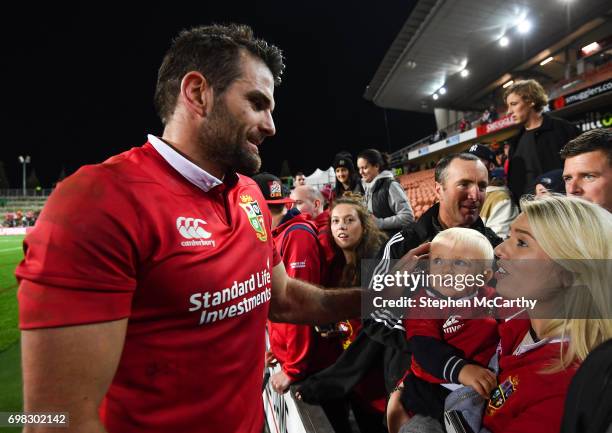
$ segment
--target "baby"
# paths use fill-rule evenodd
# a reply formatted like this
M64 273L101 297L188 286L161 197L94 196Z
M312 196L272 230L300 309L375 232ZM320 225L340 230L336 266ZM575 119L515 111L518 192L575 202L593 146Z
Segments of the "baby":
M390 396L387 408L387 420L390 433L396 433L415 413L441 419L444 407L444 398L460 384L473 387L485 400L496 385L496 375L485 367L494 353L499 339L496 320L487 316L488 312L483 308L459 308L431 309L408 312L404 321L408 342L412 355L411 366L396 389ZM430 243L428 287L423 287L416 293L417 305L421 305L420 298L431 298L435 300L468 300L477 297L491 297L494 291L485 284L491 279L494 254L493 249L486 237L473 229L463 228L450 228L439 233ZM485 317L467 320L466 317Z

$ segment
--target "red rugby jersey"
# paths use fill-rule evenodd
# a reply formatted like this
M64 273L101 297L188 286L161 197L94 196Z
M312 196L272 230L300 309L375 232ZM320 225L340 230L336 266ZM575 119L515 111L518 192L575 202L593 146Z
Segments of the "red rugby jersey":
M332 238L330 223L330 214L329 210L325 210L313 220L318 230L318 236L321 247L321 251L323 256L322 258L328 265L333 261L337 251L334 246L334 242ZM323 266L323 273L321 283L324 285L329 285L332 277L330 274L330 266Z
M18 294L21 329L32 329L93 323L129 318L125 345L117 371L99 412L108 432L261 432L263 420L261 391L265 344L264 332L269 306L272 268L279 263L270 231L270 215L258 186L250 178L228 174L224 183L205 192L186 179L167 162L151 144L147 143L94 166L86 166L60 184L48 201L33 231L25 240L25 258L16 271L21 284Z
M319 353L321 348L318 343L321 338L317 336L312 326L269 322L270 348L281 365L282 371L293 381L303 379L307 375L323 368L333 363L333 358L329 361L324 353ZM316 232L316 228L305 214L298 214L274 229L272 232L276 246L289 276L316 284L320 284L321 265L320 250ZM323 357L328 362L321 362ZM320 340L321 345L327 343Z
M428 318L432 313L427 311L423 312L419 310L410 315L403 322L406 332L406 338L411 341L413 353L410 371L418 377L432 383L439 383L458 382L458 373L467 362L474 362L486 367L494 353L499 341L498 326L497 321L488 315L487 309L483 307L461 308L447 308L437 314L445 315L446 319L440 319ZM414 338L419 336L432 338L441 341L458 350L460 356L445 354L435 354L436 348L431 346L427 340L421 340ZM489 287L481 287L476 296L490 298L494 295L494 290ZM428 371L426 367L419 364L418 358L427 360L433 371ZM419 297L434 297L429 291L421 289ZM420 314L427 318L414 318ZM466 317L480 317L477 319L471 319Z
M493 433L523 433L527 432L556 433L560 431L565 399L569 385L578 365L553 373L544 371L559 359L562 345L567 343L554 338L530 344L523 340L529 332L530 320L512 319L499 326L501 339L500 348L498 386L492 393L484 414L483 425Z

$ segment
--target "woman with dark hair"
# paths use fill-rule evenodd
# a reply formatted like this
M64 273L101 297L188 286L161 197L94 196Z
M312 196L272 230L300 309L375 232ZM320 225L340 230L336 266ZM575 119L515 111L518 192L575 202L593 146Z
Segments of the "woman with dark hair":
M377 227L363 203L362 196L358 194L347 193L333 201L330 212L330 235L336 253L331 265L331 286L336 287L352 287L359 286L361 282L361 260L373 258L386 241L386 235ZM350 391L348 398L361 433L386 433L387 429L384 425L384 415L386 403L386 392L381 368L371 370ZM327 369L306 379L300 386L296 396L301 399L304 390L304 400L311 403L325 402L330 394L326 391L337 386L338 377L326 373ZM328 332L325 336L340 337L340 343L345 350L351 344L361 327L361 318L352 318L334 325L334 331Z
M362 192L360 183L360 179L355 169L352 159L352 155L348 152L340 152L334 157L333 167L335 171L336 179L335 185L333 191L333 198L338 197L342 197L345 193Z
M374 149L367 149L358 154L357 163L362 180L361 184L364 192L365 203L369 211L374 215L377 227L383 230L391 236L402 229L408 224L414 221L413 211L401 186L394 178L393 174L388 170L390 159L388 154L384 154Z

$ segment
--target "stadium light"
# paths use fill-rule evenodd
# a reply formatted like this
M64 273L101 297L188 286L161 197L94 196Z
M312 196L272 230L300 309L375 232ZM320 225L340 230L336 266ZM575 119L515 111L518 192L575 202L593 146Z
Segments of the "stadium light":
M460 76L463 78L466 78L469 74L469 70L465 69L464 69L460 72Z
M509 81L502 85L504 86L501 87L506 88L512 85L514 82L515 81L511 80Z
M440 95L443 95L447 93L447 91L445 87L441 87L438 92L439 92Z
M532 25L530 21L524 19L519 22L517 26L517 31L522 34L524 34L528 33L531 29Z
M23 168L23 195L26 196L26 165L30 163L31 159L29 155L24 156L26 157L20 155L18 158L19 162L22 164Z
M508 37L504 36L499 40L499 45L502 47L507 47L509 45L510 41Z
M554 60L554 57L550 56L539 63L541 67L549 63Z
M437 93L434 93L432 96L434 100L438 100L439 97Z
M600 47L599 43L597 42L593 42L581 48L581 51L586 55L590 54L597 51Z

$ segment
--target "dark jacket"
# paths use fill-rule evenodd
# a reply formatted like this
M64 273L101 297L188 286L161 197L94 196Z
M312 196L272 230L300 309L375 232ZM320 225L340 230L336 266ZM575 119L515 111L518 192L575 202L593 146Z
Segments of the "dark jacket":
M570 385L566 399L561 433L603 433L612 428L612 339L603 343L591 352L579 368Z
M530 130L522 128L515 142L511 145L509 159L508 186L513 195L513 199L517 202L523 194L533 194L537 177L542 174L556 169L563 168L563 161L560 156L560 150L566 143L577 136L579 131L575 126L565 120L552 117L545 113L541 127Z
M361 183L364 193L365 202L368 209L375 217L377 227L385 231L390 237L414 221L413 211L404 191L401 186L394 178L393 174L388 170L384 170L375 177L371 182L367 183L363 180Z
M346 193L353 193L364 194L363 188L361 185L361 178L357 175L352 175L350 179L350 184L349 188L345 188L343 184L336 180L335 185L333 189L333 193L332 200L333 202L333 199L342 197Z
M304 401L308 403L315 403L344 396L356 385L369 370L381 362L384 368L385 384L387 391L391 392L410 366L410 352L406 339L401 316L387 310L377 310L364 320L363 326L354 341L332 366L310 377L301 384L299 388ZM403 257L408 251L433 238L442 229L438 223L439 204L435 204L416 222L411 224L391 238L379 253L379 264L374 268L374 273L387 273L389 269L389 261ZM471 228L476 230L486 236L494 247L503 241L493 231L485 227L480 217Z

